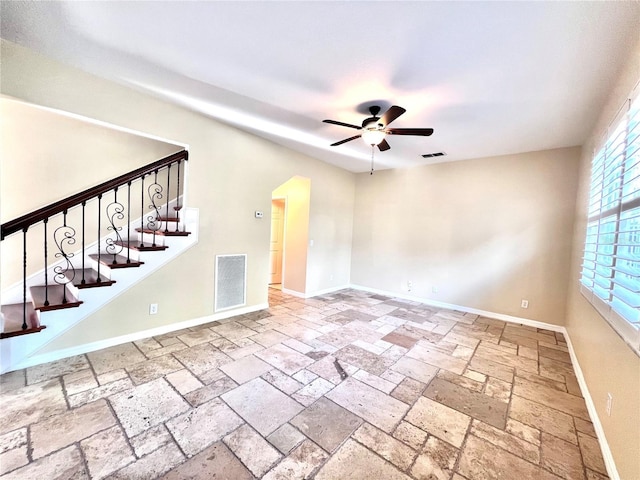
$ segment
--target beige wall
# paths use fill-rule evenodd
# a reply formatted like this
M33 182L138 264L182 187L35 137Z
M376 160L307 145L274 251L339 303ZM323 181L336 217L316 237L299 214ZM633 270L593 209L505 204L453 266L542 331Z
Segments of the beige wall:
M34 103L75 113L165 138L170 138L190 146L188 197L189 206L200 208L200 235L198 245L118 298L75 328L53 341L44 351L50 351L213 314L214 262L215 254L248 253L247 306L266 304L268 291L270 227L269 220L254 218L254 210L270 211L272 191L293 176L298 175L311 179L312 190L309 232L323 230L328 216L336 233L316 240L318 255L308 256L308 269L327 268L336 273L333 281L324 280L323 288L342 285L349 276L354 187L354 175L187 110L50 60L9 42L2 41L1 93ZM148 303L159 303L159 314L152 316L148 315Z
M351 280L354 284L467 307L557 324L563 324L567 286L579 147L439 164L409 169L362 174L357 176ZM520 308L522 298L530 301L528 310ZM407 281L413 284L408 292Z
M640 79L640 39L636 39L636 45L609 96L608 101L590 137L584 146L580 166L579 188L576 209L576 221L573 242L573 259L568 291L566 326L568 331L612 453L621 479L640 479L640 359L624 342L581 294L578 283L583 245L585 239L590 168L593 152L609 124L614 118L629 94ZM607 393L611 393L614 398L610 417L605 412Z

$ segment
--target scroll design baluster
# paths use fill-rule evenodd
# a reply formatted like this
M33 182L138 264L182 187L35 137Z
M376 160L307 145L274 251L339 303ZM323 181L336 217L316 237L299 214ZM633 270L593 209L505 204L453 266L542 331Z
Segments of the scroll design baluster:
M63 225L54 231L54 240L59 251L55 255L56 258L61 258L64 260L62 265L59 265L54 268L55 273L54 278L55 282L63 286L63 295L62 304L68 303L66 284L74 281L75 275L75 269L71 261L71 259L75 254L66 250L69 247L73 246L76 242L75 236L77 231L72 227L67 225L67 211L63 211Z
M123 248L124 247L117 242L122 242L122 238L119 232L122 230L122 226L116 225L116 221L122 221L125 217L124 212L125 208L117 199L117 194L118 188L114 188L114 201L107 206L106 211L107 219L110 225L107 227L107 231L113 231L115 235L115 238L108 237L105 242L106 244L106 250L108 254L113 255L113 264L117 264L117 255L122 252Z
M157 182L158 169L154 173L154 179L153 183L149 185L147 190L151 203L148 208L154 210L147 217L147 229L153 232L152 246L156 248L156 232L161 228L159 219L161 215L160 212L160 205L159 201L164 198L162 185Z
M179 232L180 224L180 208L181 210L180 201L180 174L181 160L178 160L177 165L177 178L176 201L176 205L175 209L176 213L176 225L175 232Z

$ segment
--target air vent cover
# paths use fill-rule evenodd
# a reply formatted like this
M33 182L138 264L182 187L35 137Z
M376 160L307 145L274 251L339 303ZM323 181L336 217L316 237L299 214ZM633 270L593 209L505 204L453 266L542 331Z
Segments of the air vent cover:
M239 254L237 255L217 255L215 274L216 279L215 288L215 311L224 310L242 306L246 304L246 272L247 254Z
M436 153L432 153L424 154L421 156L424 158L428 158L444 156L447 154L444 152L434 152Z

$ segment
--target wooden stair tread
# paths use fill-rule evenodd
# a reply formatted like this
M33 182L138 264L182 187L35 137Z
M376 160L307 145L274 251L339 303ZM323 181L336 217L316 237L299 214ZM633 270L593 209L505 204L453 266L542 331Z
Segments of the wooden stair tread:
M36 310L47 311L77 307L83 303L83 302L79 300L63 285L56 285L43 286L31 286L30 289L33 305ZM66 289L66 302L64 302L64 295ZM45 305L47 296L49 304Z
M112 254L104 253L99 255L97 254L93 254L89 255L89 257L112 269L121 268L131 268L138 267L144 264L144 262L133 260L127 261L127 256L117 255L116 254L114 263L114 255Z
M158 217L158 220L162 222L178 222L180 221L179 217L173 217L162 216Z
M141 251L160 251L164 250L168 248L168 246L164 246L160 245L152 246L149 242L145 243L138 239L131 239L128 244L126 240L124 241L116 241L115 244L134 250Z
M1 310L5 320L4 332L0 333L0 338L7 338L15 336L39 332L47 326L40 325L37 313L30 302L26 304L27 324L27 328L23 330L22 328L23 320L23 303L14 304L2 305Z
M89 268L85 269L76 271L76 275L74 279L74 284L77 288L82 289L87 288L104 287L112 285L117 282L110 279L101 273L98 278L98 273L96 270ZM84 277L85 283L81 283ZM100 281L97 281L99 277Z
M177 231L179 232L171 231L165 232L164 230L160 229L156 231L149 229L136 228L136 231L140 233L150 234L151 235L155 233L156 235L161 236L187 236L191 234L191 232L187 232Z

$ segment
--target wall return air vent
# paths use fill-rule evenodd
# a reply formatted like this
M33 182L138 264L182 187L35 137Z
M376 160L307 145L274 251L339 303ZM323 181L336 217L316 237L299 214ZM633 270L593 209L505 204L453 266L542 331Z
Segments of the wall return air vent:
M247 254L238 254L236 255L216 255L215 282L215 311L219 311L244 306L246 303L246 278Z

